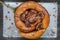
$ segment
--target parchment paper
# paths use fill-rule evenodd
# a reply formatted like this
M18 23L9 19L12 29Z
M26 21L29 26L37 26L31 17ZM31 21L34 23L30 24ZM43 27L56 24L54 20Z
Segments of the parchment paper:
M45 7L48 12L50 15L50 23L46 31L41 37L44 38L56 38L57 36L57 22L58 10L58 5L55 1L55 3L45 3L41 2L38 4L40 4L44 7ZM14 11L12 9L8 8L7 7L3 5L3 37L21 37L18 32L18 30L15 25L14 20ZM20 5L22 3L20 2L4 2L7 4L15 8L16 7Z

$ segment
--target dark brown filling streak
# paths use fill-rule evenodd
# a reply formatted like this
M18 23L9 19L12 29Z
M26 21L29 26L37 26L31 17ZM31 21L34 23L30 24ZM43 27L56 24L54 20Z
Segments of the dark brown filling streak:
M44 17L44 12L40 11L42 12L36 12L38 11L31 9L29 9L27 10L19 16L21 17L20 20L25 23L26 27L30 28L28 27L32 26L30 24L34 25L35 26L35 30L34 30L30 32L41 30L45 28L42 28L42 21ZM23 29L23 31L24 31L24 30Z

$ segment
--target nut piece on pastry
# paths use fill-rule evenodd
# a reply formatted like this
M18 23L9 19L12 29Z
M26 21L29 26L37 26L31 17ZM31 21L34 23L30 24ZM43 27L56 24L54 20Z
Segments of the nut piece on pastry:
M28 1L23 3L17 7L14 14L14 18L16 26L19 30L19 34L23 37L30 39L36 39L41 37L46 30L49 24L50 20L49 14L45 8L41 5L36 2L32 1Z

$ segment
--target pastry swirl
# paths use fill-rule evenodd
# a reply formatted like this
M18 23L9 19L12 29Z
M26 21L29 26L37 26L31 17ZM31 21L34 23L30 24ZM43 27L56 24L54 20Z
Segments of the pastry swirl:
M29 2L25 2L18 6L15 11L14 18L16 26L19 30L20 35L21 35L26 38L31 39L36 39L40 37L41 37L41 35L45 32L47 27L48 27L50 20L49 14L45 8L36 2L32 1L27 1Z

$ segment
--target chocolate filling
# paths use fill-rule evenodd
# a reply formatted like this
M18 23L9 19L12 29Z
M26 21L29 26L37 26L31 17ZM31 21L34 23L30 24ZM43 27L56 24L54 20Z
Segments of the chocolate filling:
M40 11L42 12L36 12L38 11L31 9L29 9L27 10L19 16L21 17L20 20L25 23L26 27L29 27L27 28L31 27L31 24L35 26L37 28L33 31L38 30L44 29L42 27L42 23L44 16L44 12Z

